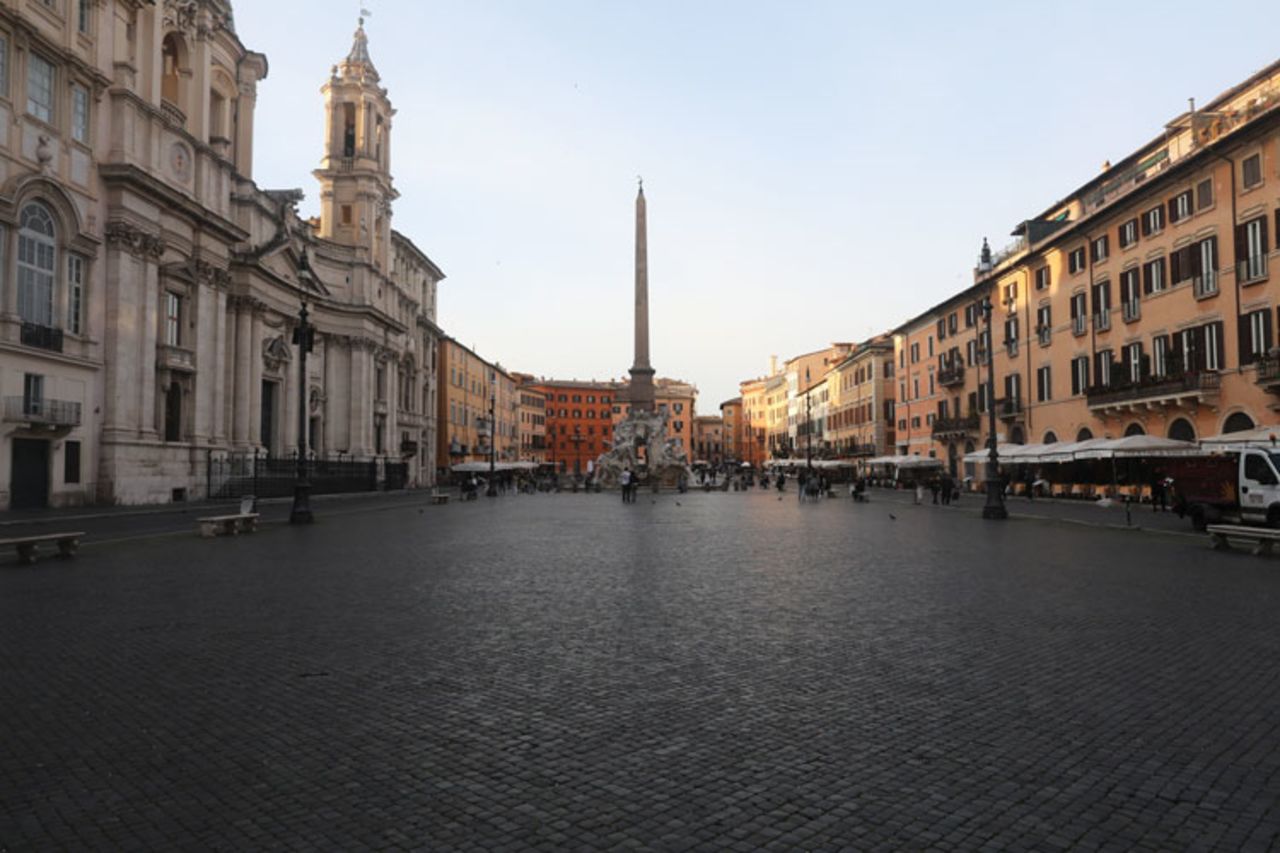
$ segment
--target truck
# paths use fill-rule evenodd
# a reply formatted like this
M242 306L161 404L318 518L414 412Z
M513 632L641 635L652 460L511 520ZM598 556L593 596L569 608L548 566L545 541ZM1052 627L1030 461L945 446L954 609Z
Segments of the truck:
M1189 516L1195 529L1202 530L1209 524L1226 523L1280 528L1280 450L1264 447L1242 447L1199 456L1170 459L1164 468L1172 480L1173 506L1180 515Z

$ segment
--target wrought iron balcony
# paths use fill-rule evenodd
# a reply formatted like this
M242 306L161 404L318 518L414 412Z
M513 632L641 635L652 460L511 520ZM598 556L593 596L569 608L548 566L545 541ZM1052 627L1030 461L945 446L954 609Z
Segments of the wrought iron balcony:
M1015 420L1021 418L1023 414L1023 406L1020 398L1014 397L1002 398L996 400L996 412L998 417L1003 420Z
M1260 386L1273 393L1280 393L1280 356L1270 355L1259 359L1256 364L1255 382Z
M1202 275L1193 278L1193 290L1194 294L1198 299L1215 295L1218 291L1216 272L1210 271Z
M1265 253L1248 257L1238 264L1237 277L1241 284L1251 284L1266 279L1268 275L1268 257Z
M1075 336L1081 336L1085 334L1087 330L1087 317L1083 314L1079 314L1072 318L1072 331Z
M1137 382L1130 381L1127 376L1115 375L1109 385L1103 386L1095 385L1086 390L1087 403L1090 409L1104 412L1129 410L1137 407L1197 405L1203 400L1217 395L1220 385L1220 375L1215 371L1196 371L1174 376L1150 377Z
M23 322L21 326L20 339L20 344L58 352L63 352L63 330L28 322Z
M964 380L965 369L962 363L956 364L942 368L937 375L938 384L944 387L950 387L963 384Z
M40 426L69 428L81 425L81 403L43 398L38 399L21 396L4 397L4 421L14 422Z
M1123 302L1122 307L1123 320L1126 322L1133 322L1140 319L1141 314L1140 303L1137 299L1129 301Z
M1094 328L1099 331L1104 331L1110 329L1110 314L1109 310L1103 310L1094 314Z
M941 438L951 436L963 436L978 432L981 425L981 418L979 414L974 413L961 417L939 418L934 421L932 432L933 438Z

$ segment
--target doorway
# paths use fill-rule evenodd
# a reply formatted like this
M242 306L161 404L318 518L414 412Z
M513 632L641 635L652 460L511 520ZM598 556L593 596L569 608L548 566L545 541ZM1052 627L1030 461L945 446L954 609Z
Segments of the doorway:
M11 505L13 509L45 508L49 498L50 442L46 440L15 438L12 444Z

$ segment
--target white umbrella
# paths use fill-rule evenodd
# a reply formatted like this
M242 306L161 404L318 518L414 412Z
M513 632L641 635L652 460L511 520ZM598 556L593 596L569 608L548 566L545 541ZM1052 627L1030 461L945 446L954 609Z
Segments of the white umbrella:
M943 467L943 460L930 457L921 457L911 456L901 460L897 463L897 467L901 469L932 468L939 468Z
M1164 457L1197 455L1201 452L1195 443L1147 435L1134 435L1116 439L1108 439L1092 447L1074 451L1074 458L1079 459Z
M1248 430L1226 433L1200 440L1201 447L1206 450L1223 451L1236 451L1247 448L1262 448L1270 450L1280 450L1280 426L1265 426Z
M967 463L984 463L989 460L990 448L984 446L966 454L962 460ZM1002 459L1008 455L1011 448L1019 446L1002 443L997 446L997 454Z
M1041 453L1039 461L1043 463L1063 463L1073 461L1077 452L1083 452L1103 444L1110 440L1103 438L1092 438L1081 441L1073 442L1061 442L1051 449L1047 449Z

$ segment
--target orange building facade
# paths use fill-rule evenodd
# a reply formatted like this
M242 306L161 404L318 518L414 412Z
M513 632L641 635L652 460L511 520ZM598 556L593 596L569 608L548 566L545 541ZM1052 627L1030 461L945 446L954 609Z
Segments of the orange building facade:
M554 464L557 472L585 476L592 468L596 459L611 446L614 409L616 402L615 383L540 379L528 385L545 397L545 461Z

